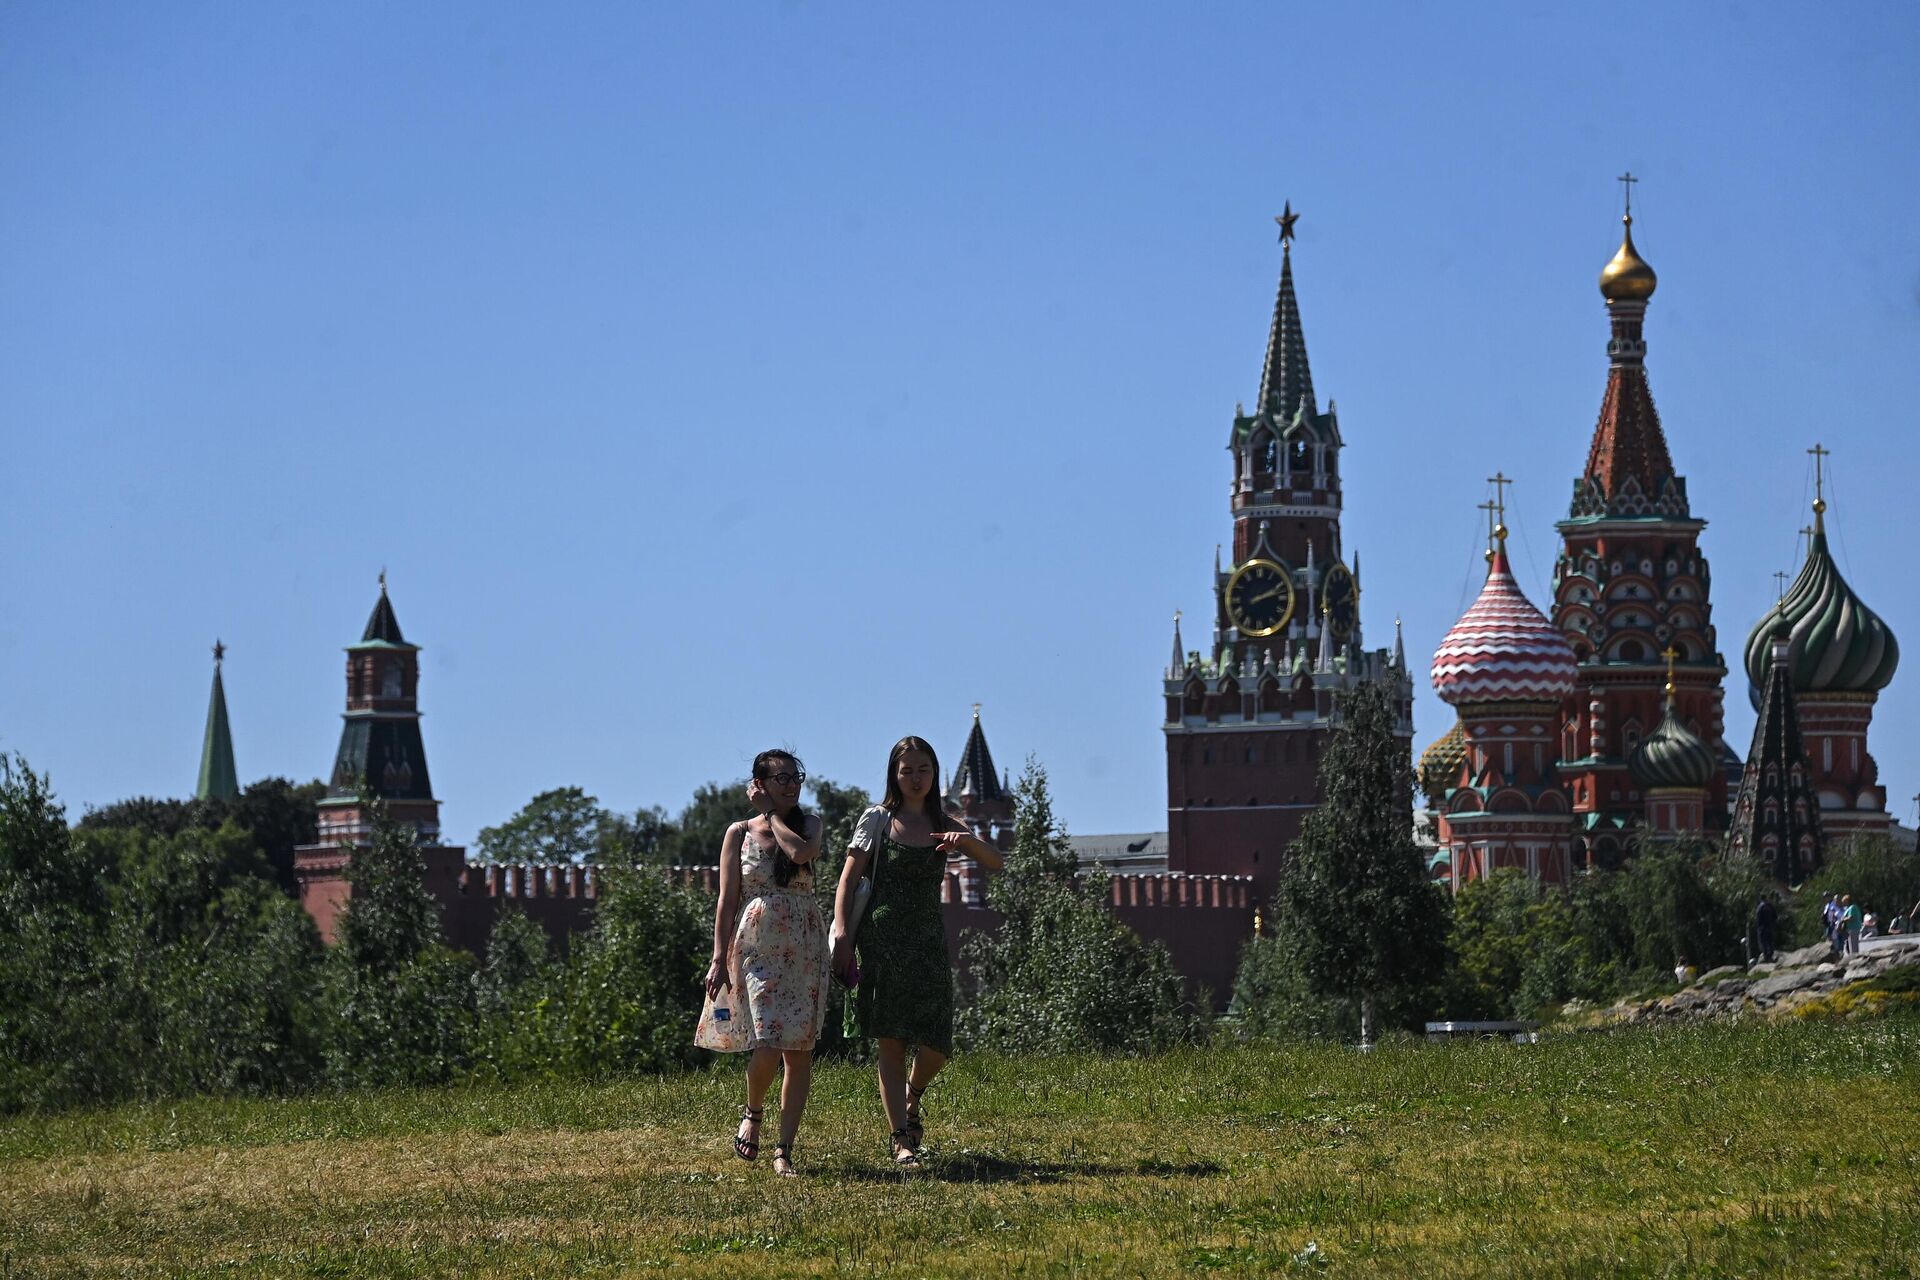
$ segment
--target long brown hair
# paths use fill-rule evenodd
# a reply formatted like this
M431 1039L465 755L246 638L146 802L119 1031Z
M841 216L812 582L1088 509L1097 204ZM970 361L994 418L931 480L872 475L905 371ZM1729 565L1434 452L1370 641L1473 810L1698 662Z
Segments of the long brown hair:
M790 750L770 749L761 752L754 757L751 769L751 777L764 782L774 773L773 762L782 759L789 760L794 771L804 773L804 765ZM775 883L782 887L788 886L800 868L779 846L776 840L773 876ZM787 826L804 839L807 813L797 800L790 811L782 816Z
M894 745L889 754L882 807L892 814L899 813L904 803L904 796L900 789L897 777L897 766L902 756L910 751L924 753L930 761L934 781L924 804L924 811L933 831L951 830L959 827L945 811L943 799L940 794L940 767L937 754L931 744L921 737L910 735L901 739Z

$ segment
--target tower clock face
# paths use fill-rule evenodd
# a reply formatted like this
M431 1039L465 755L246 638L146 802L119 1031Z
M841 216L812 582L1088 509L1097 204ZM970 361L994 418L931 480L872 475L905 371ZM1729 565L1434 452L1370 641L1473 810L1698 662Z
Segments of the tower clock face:
M1287 624L1295 608L1295 594L1290 570L1276 561L1256 558L1243 563L1231 575L1225 591L1225 602L1229 619L1243 636L1258 638L1275 634Z
M1337 560L1328 570L1322 583L1322 593L1328 624L1337 639L1345 640L1352 635L1357 624L1359 589L1350 571Z

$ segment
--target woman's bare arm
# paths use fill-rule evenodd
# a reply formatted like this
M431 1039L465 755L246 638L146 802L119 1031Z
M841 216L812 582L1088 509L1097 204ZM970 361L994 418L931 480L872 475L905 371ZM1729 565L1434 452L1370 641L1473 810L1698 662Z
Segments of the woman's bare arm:
M728 827L724 838L720 858L720 888L715 916L713 955L707 979L707 990L710 997L724 987L730 986L730 954L741 896L741 872L740 857L744 824L736 823Z
M935 839L938 847L944 854L962 853L989 870L998 871L1004 868L1004 855L991 844L964 830L947 830L935 833Z
M805 865L810 863L819 855L823 823L818 814L806 814L803 824L805 831L797 832L787 824L781 816L769 810L765 815L773 838L785 855L796 864Z

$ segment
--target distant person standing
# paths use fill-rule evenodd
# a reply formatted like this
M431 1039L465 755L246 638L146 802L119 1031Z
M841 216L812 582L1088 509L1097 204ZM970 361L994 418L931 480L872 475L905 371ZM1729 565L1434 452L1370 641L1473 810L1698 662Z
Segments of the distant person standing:
M1770 893L1762 893L1755 909L1754 924L1756 948L1763 963L1773 963L1774 957L1777 912Z
M1840 925L1840 916L1841 910L1837 894L1829 894L1822 908L1823 926L1830 945L1837 950L1841 948Z
M1840 923L1844 953L1856 955L1859 951L1859 942L1863 919L1863 914L1859 905L1853 902L1850 895L1844 895L1841 900Z

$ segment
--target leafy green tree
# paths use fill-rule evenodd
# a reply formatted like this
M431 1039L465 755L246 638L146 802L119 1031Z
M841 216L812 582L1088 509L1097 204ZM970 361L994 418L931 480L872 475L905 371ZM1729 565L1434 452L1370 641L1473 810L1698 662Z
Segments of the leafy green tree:
M1810 941L1820 937L1819 911L1828 893L1851 895L1864 911L1876 914L1884 931L1895 915L1906 916L1920 899L1920 851L1902 851L1884 836L1862 836L1830 844L1826 863L1799 891L1796 915L1808 918L1798 931L1801 938Z
M677 831L675 824L660 805L638 808L633 815L611 815L612 831L603 841L602 861L632 866L665 865L672 861Z
M424 863L416 829L392 819L383 801L362 798L373 825L368 844L356 849L346 871L351 892L337 944L329 955L329 1020L326 1053L329 1074L338 1083L360 1085L445 1082L466 1069L471 1040L475 965L471 957L441 943L438 908L424 887Z
M692 1031L699 1012L711 937L712 899L671 883L664 872L650 868L609 867L601 869L593 930L571 951L565 981L565 1024L560 1034L560 1059L571 1072L595 1078L635 1071L660 1071L696 1063L703 1055L692 1045Z
M1296 932L1282 932L1252 936L1241 950L1225 1022L1237 1034L1245 1039L1283 1041L1309 1038L1348 1039L1358 1034L1357 1010L1351 1001L1318 993L1308 979L1302 939Z
M746 798L746 780L729 783L709 782L698 787L688 805L683 808L676 821L671 846L672 861L680 865L710 866L717 863L726 831L733 823L752 816L752 809Z
M1395 736L1396 697L1383 683L1361 684L1340 699L1341 722L1330 738L1318 771L1323 803L1306 817L1277 890L1278 929L1290 934L1310 989L1319 996L1349 998L1358 1003L1362 1044L1371 1044L1381 1001L1392 1003L1435 980L1444 966L1446 921L1441 891L1430 882L1411 833L1411 765L1407 743Z
M294 848L317 839L317 804L325 795L326 785L318 780L296 785L283 778L269 777L253 782L235 799L158 799L139 796L87 812L75 826L78 831L133 830L169 838L190 829L215 830L231 821L251 834L277 883L288 895L297 895L298 887L294 871Z
M970 933L962 946L962 967L968 997L956 1016L956 1033L963 1041L1009 1053L1058 1053L1078 1051L1151 1051L1195 1038L1203 1026L1163 945L1145 943L1106 908L1109 879L1103 874L1076 877L1076 861L1064 829L1054 816L1046 772L1030 758L1016 788L1015 840L1004 872L988 881L988 903L1002 919L993 933Z
M560 966L553 961L546 931L523 912L509 906L495 920L482 964L475 978L475 1070L485 1076L502 1079L551 1074L559 1069L559 1033L564 1024L564 996Z
M490 862L544 864L601 861L618 835L618 819L578 786L547 790L533 797L519 812L499 826L483 828L477 836L476 847L480 860Z
M1452 901L1450 943L1452 963L1447 984L1447 1010L1458 1019L1505 1018L1519 1016L1514 1008L1527 968L1530 954L1538 939L1532 935L1533 910L1542 898L1537 883L1521 869L1506 868L1462 885Z
M0 1003L0 1111L68 1104L118 1096L123 1090L123 1058L102 1042L117 1028L101 977L107 897L104 868L89 862L89 851L77 847L44 776L35 774L23 756L0 757L0 987L7 995Z

